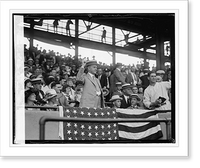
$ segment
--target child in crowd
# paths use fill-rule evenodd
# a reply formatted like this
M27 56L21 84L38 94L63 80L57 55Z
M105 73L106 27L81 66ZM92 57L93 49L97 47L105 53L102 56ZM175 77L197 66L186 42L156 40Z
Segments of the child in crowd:
M129 106L128 109L143 109L142 106L141 108L139 102L141 101L137 94L132 94L130 97L131 104L130 108Z

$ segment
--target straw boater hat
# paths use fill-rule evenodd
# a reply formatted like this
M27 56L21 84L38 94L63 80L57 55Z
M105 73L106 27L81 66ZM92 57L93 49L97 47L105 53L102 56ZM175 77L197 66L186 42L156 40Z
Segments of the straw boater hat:
M85 66L88 67L92 65L98 65L97 61L93 60L89 60L91 61L87 61Z
M130 99L135 98L139 101L141 100L138 95L139 94L132 94L130 97Z
M31 83L34 84L38 84L42 83L42 82L41 78L35 78L31 80Z
M118 82L117 81L116 86L118 85L122 85L122 82Z
M53 89L49 89L48 91L47 89L45 96L46 100L50 99L57 96L57 94L55 90Z
M133 88L131 87L133 86L128 83L122 85L122 91L124 89L131 88Z
M111 99L109 100L112 102L116 100L122 100L122 98L118 95L113 95Z
M157 69L156 74L165 74L165 71L163 70L158 70Z

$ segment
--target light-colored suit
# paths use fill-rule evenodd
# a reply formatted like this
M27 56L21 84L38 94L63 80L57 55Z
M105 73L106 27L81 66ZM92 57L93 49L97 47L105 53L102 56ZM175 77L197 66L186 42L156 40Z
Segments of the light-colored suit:
M80 106L78 107L85 107L98 108L102 107L103 109L104 105L103 93L100 82L99 81L96 77L93 80L89 73L85 74L84 72L84 68L81 67L77 75L77 80L82 81L84 84L83 91L80 102ZM100 92L101 94L99 97L97 94L97 92Z

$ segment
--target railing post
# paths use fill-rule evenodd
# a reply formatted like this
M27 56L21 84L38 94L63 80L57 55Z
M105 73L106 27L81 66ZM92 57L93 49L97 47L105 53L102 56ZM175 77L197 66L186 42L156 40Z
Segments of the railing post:
M46 117L43 116L39 121L39 125L40 129L39 127L40 130L39 135L39 139L41 140L45 140L45 127L46 121Z

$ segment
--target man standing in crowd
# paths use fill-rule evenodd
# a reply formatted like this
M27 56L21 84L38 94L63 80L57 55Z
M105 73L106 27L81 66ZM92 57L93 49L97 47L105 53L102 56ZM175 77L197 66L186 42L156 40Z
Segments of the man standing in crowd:
M149 70L148 69L144 69L144 75L140 77L140 78L142 82L142 86L144 91L149 85L149 83L148 74Z
M149 72L148 77L150 83L148 87L145 89L144 94L144 98L143 102L146 107L150 109L163 110L171 110L171 104L169 100L168 91L171 87L171 82L156 82L156 73L154 72Z
M88 107L97 108L104 107L104 104L103 93L100 82L99 81L95 76L95 75L97 72L97 62L94 60L90 61L89 60L86 64L83 60L82 65L77 75L77 81L81 81L84 83L82 96L80 102L80 107ZM86 66L88 74L84 73L85 69L85 68Z
M131 73L130 71L126 77L125 81L130 84L132 85L136 85L137 83L137 77L135 73L136 69L133 65L131 68Z
M110 78L111 82L110 92L112 95L114 91L115 93L116 89L116 84L117 82L121 82L122 84L122 85L126 83L125 81L125 77L123 75L121 71L122 67L122 63L117 63L116 66L116 68Z

